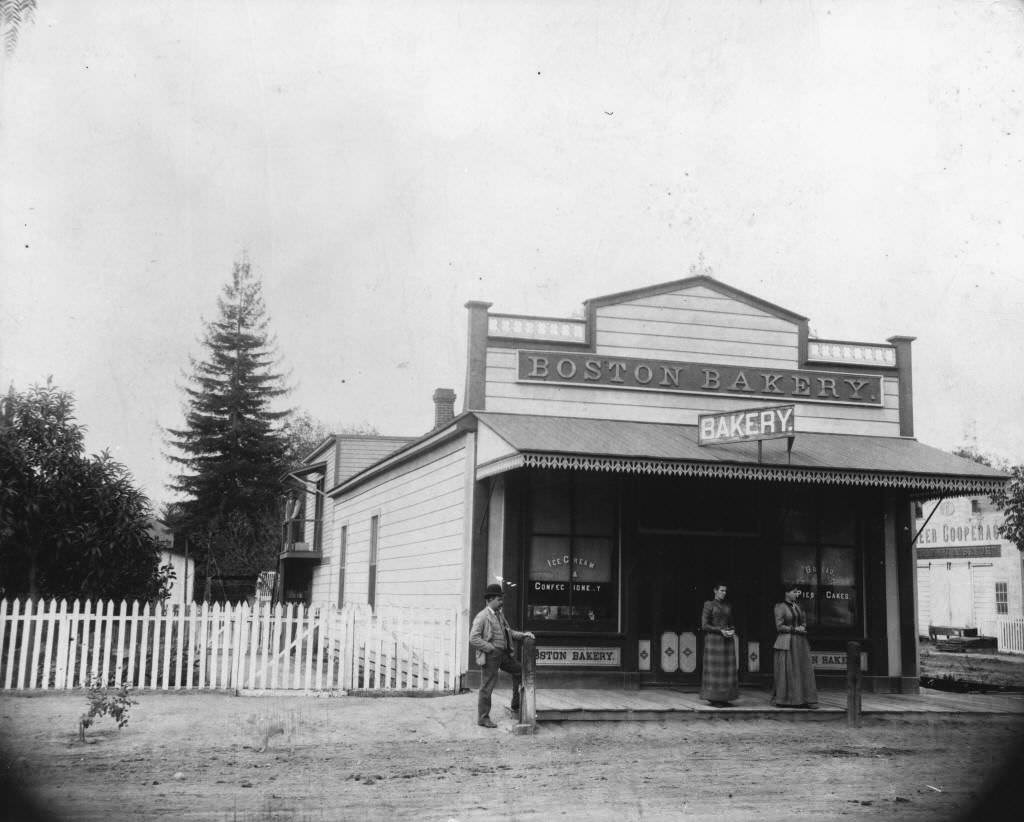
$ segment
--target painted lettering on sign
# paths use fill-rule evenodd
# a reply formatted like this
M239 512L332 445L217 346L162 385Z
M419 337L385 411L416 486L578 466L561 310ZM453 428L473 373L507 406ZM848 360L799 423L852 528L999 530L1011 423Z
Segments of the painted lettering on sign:
M848 657L846 652L813 652L810 654L812 666L817 669L834 670L846 670ZM862 671L867 669L867 652L861 652L860 665Z
M518 381L592 387L753 397L878 406L882 405L882 375L839 373L823 371L750 368L729 365L708 364L621 357L609 357L571 352L521 350L518 354Z
M947 545L979 543L992 543L1004 538L999 532L998 523L979 521L961 521L952 523L945 523L940 526L931 526L923 530L918 539L918 545L925 545L934 544Z
M717 444L753 440L759 440L795 436L795 406L790 405L745 410L698 416L698 445Z
M570 589L570 583L566 582L555 582L533 581L532 586L533 590L539 592L549 591L550 592L564 592ZM593 583L573 582L571 585L571 590L576 592L593 593L600 593L605 587L603 583Z
M537 665L566 665L585 666L618 667L620 663L621 651L616 647L537 647Z

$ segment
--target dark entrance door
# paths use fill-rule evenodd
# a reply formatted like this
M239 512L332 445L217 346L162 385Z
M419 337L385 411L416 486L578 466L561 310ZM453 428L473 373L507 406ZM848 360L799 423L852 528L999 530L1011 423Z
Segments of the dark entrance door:
M720 582L726 584L742 649L749 619L745 604L761 599L752 569L751 556L754 541L748 539L687 534L655 535L640 535L638 573L635 578L636 626L640 642L649 641L650 672L642 672L641 679L649 683L682 684L698 684L700 680L703 639L700 630L701 612L705 601L712 598L713 587Z

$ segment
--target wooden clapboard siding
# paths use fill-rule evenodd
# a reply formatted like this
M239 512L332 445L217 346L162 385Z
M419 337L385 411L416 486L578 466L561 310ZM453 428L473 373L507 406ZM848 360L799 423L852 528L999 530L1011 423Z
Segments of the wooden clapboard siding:
M792 320L780 318L731 300L727 310L720 310L720 305L712 304L711 308L699 309L693 306L680 306L672 295L663 295L674 298L656 303L652 298L598 308L597 315L600 323L607 323L608 330L620 331L625 328L646 334L646 329L693 325L699 325L711 328L744 328L775 332L792 332L796 326Z
M727 362L724 358L740 358L744 364L772 367L795 367L798 361L799 326L795 321L785 320L744 302L724 296L703 287L694 287L683 292L650 295L626 302L598 307L595 313L596 353L619 356L692 358L698 361Z
M645 321L638 323L606 319L599 312L596 323L596 354L601 355L658 358L703 362L725 362L723 358L738 359L743 363L762 367L797 368L799 354L799 330L794 324L788 331L770 331L737 327L714 327L666 322L650 323Z
M698 285L667 293L642 295L616 303L596 303L591 315L595 357L629 357L774 369L797 370L800 366L801 318ZM734 398L721 395L553 385L534 382L518 383L518 351L512 347L488 347L485 364L486 407L488 411L696 424L698 414L744 408L774 401L769 397ZM899 437L899 382L895 376L884 375L882 407L797 402L798 427L803 431ZM879 373L865 365L865 373ZM789 398L778 398L779 402L794 402Z
M337 449L332 483L328 487L339 483L381 460L413 440L408 437L394 437L347 435L338 435L337 440Z
M336 435L333 439L332 450L321 456L326 462L326 475L325 488L329 489L394 452L411 441L410 437L390 437L359 435ZM311 597L313 603L324 603L337 602L340 565L340 539L342 522L336 519L334 501L329 499L325 501L323 520L323 559L319 567L314 569ZM351 586L346 578L346 600L352 590ZM307 510L312 510L313 501L311 497L307 502Z
M350 492L335 499L332 534L325 551L330 550L332 561L327 574L327 594L317 601L328 602L337 597L337 556L340 546L340 525L348 524L348 560L346 566L346 601L366 602L369 582L370 518L375 515L380 516L376 592L376 602L381 605L418 603L430 607L456 605L463 586L465 499L464 492L468 455L464 440L460 438L388 470Z

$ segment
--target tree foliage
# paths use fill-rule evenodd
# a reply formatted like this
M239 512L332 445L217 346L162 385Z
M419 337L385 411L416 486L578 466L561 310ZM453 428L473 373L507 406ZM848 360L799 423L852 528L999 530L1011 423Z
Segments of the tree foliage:
M307 411L295 411L290 416L284 430L287 443L287 457L289 468L294 469L300 465L301 461L330 436L336 434L374 436L379 435L378 428L366 422L357 424L341 423L331 426L314 417Z
M167 430L169 444L177 453L168 457L183 469L169 486L184 498L173 507L172 528L189 536L197 559L197 577L206 574L205 561L216 564L210 572L228 575L252 575L274 566L279 539L280 476L287 468L288 443L282 428L289 411L274 409L274 401L288 392L282 375L275 370L277 357L262 296L262 286L246 261L235 263L231 278L218 301L219 317L207 323L202 341L204 359L191 359L191 373L183 389L187 400L184 427Z
M20 29L23 24L32 22L37 5L36 0L0 0L0 32L3 38L5 53L12 54L15 50Z
M975 445L966 445L953 450L956 455L1010 474L1009 479L1002 489L990 497L991 501L1003 514L1004 521L999 530L1001 536L1016 545L1019 550L1024 551L1024 465L1012 465L1004 459L984 454Z
M1024 465L1017 465L1005 468L1010 474L1010 478L1000 491L991 496L992 502L1003 512L1004 522L1000 529L1001 536L1015 544L1019 550L1024 551Z
M151 510L149 500L136 488L129 470L105 452L87 457L84 450L84 427L75 420L73 394L58 389L50 381L20 394L11 387L0 414L0 577L5 595L23 596L152 599L166 595L171 570L159 566L160 546L149 529Z

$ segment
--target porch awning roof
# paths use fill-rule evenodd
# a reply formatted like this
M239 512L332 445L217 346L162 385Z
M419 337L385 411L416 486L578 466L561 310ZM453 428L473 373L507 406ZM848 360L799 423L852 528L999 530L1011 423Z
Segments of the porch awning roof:
M988 494L1001 487L1008 477L1003 473L907 438L797 432L791 454L787 456L786 439L764 441L760 464L756 441L702 447L697 444L697 426L662 423L474 412L479 421L477 477L484 477L523 467L559 468L616 472L905 488L916 498Z

